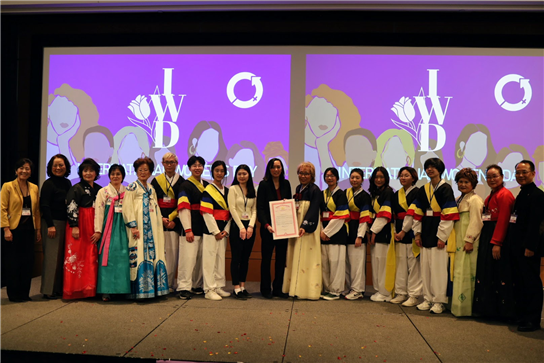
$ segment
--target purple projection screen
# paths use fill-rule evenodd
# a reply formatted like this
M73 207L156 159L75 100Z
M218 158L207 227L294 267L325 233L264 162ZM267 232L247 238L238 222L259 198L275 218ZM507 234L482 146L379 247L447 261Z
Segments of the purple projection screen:
M209 168L214 160L224 160L230 173L228 183L232 182L232 172L237 165L246 164L253 169L255 182L262 180L266 163L271 157L280 157L287 162L289 149L290 90L291 56L282 54L50 54L46 60L47 86L47 132L46 161L53 155L60 152L70 159L72 166L76 166L86 157L93 157L102 167L101 174L106 174L111 163L123 164L127 173L125 182L129 183L137 179L131 164L142 155L150 156L155 162L155 175L163 172L162 155L170 151L178 155L180 167L178 171L185 177L191 176L185 163L192 154L202 156L207 163L203 178L211 179ZM77 178L77 170L73 169L71 178Z
M401 188L397 178L399 167L414 166L422 179L419 184L428 181L422 166L426 158L439 156L446 164L444 178L454 184L455 172L464 167L476 168L480 181L476 191L486 196L485 167L495 162L503 167L506 186L516 192L518 185L515 180L514 165L523 159L529 159L535 162L538 172L535 182L542 187L544 173L543 56L378 55L308 54L306 58L306 97L305 158L316 165L316 175L330 166L339 167L342 187L349 187L349 168L359 167L365 170L365 179L369 178L374 166L385 166L391 175L391 186L396 189Z

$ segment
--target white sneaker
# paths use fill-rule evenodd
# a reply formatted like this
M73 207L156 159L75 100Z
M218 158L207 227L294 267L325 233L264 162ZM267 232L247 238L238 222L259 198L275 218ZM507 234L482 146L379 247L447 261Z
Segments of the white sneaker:
M407 296L402 294L398 294L395 298L393 298L390 302L394 304L399 304L403 302L407 299Z
M364 297L363 293L362 292L358 292L351 290L348 294L343 297L348 300L354 300L363 299Z
M391 296L390 295L386 296L381 294L379 292L372 295L370 299L375 302L388 302L391 300Z
M222 297L227 297L231 296L231 293L225 291L221 288L216 288L215 290L216 294L217 294Z
M217 294L214 290L208 290L210 291L206 292L205 297L207 299L217 301L222 300L222 297Z
M417 309L423 311L425 311L430 310L433 305L432 303L426 300L423 300L425 301L418 305L417 304Z
M418 305L418 298L414 297L409 297L408 300L404 301L402 304L402 306L408 307L412 307Z
M430 310L431 313L437 314L441 314L445 309L443 304L441 303L435 303Z

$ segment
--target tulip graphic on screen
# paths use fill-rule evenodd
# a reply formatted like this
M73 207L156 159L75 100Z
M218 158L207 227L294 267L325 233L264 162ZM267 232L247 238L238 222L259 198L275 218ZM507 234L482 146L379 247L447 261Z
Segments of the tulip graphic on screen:
M402 97L399 101L394 103L393 107L391 109L400 120L400 121L391 119L392 122L401 129L406 130L419 144L419 135L420 125L416 127L413 121L415 117L415 110L409 97Z
M150 108L149 103L144 95L138 95L135 100L131 101L128 107L132 112L136 119L128 117L131 122L135 125L143 129L146 133L150 135L154 141L154 121L153 124L148 119L151 112Z

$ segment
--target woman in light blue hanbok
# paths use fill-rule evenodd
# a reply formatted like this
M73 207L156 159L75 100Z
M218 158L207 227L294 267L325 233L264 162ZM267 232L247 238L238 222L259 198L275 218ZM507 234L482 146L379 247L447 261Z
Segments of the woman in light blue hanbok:
M123 215L129 240L129 254L131 289L130 298L139 299L167 295L169 291L167 275L167 269L165 261L164 236L162 224L162 216L158 207L156 193L151 184L147 182L154 168L154 162L148 157L137 159L134 163L134 169L137 173L138 180L130 184L126 189L123 207Z
M97 293L102 295L103 301L110 301L110 294L126 294L130 293L130 278L128 252L128 240L127 233L122 213L123 202L125 194L125 187L121 184L126 174L123 165L112 164L108 172L110 183L98 192L95 202L95 219L94 223L95 235L99 238L98 243L99 258L98 263Z

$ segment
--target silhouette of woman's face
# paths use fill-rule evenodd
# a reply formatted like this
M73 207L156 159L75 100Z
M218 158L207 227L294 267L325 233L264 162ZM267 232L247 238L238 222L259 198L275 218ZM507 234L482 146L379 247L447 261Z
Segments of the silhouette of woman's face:
M382 163L384 167L393 168L407 166L408 155L404 149L401 139L397 136L393 136L393 137L389 139L385 145L384 149L382 153Z
M196 149L196 155L204 158L206 162L210 162L214 160L217 155L219 151L219 133L214 129L211 128L204 131L201 135L197 142Z
M338 110L324 98L316 97L311 101L306 110L307 128L309 126L315 137L319 138L332 129L337 121Z
M372 145L368 139L362 135L353 135L348 137L346 141L345 148L346 162L348 167L367 167L371 166L375 159L376 151L373 150Z
M57 96L49 107L48 110L49 119L53 128L58 135L60 135L64 133L73 127L76 121L76 117L78 112L78 108L70 101L65 97Z
M474 165L479 166L483 163L487 156L487 135L482 132L478 131L470 136L466 143L464 151L464 157L468 160Z

